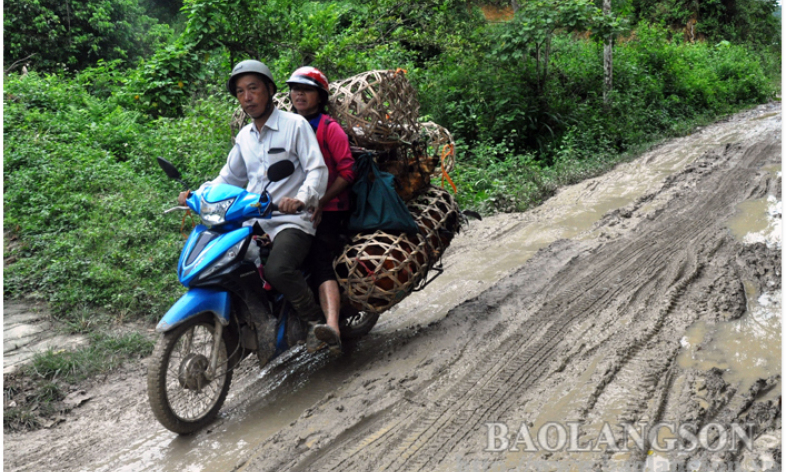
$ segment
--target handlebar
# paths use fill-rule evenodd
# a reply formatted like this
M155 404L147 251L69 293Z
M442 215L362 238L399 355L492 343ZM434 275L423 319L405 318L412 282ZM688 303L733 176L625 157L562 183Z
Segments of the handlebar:
M185 206L177 206L168 209L163 212L165 214L175 211L179 210L184 211L189 210L189 207Z
M168 209L163 212L165 214L170 213L176 211L186 211L190 209L188 206L176 206ZM278 205L274 203L270 203L269 213L276 212L282 215L287 213L280 212ZM301 209L292 214L312 213Z

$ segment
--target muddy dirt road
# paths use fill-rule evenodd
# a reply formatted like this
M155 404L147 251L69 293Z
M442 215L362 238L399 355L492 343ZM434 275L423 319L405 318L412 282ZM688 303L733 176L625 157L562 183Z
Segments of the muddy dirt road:
M500 215L475 223L454 240L444 259L445 273L424 291L410 296L382 319L373 332L338 359L296 351L261 371L246 360L218 420L209 429L189 437L178 437L155 423L146 400L144 364L133 365L80 394L87 400L50 429L4 436L4 470L143 471L256 471L675 470L781 470L781 248L780 243L781 157L781 106L771 103L707 127L690 136L668 142L605 175L564 189L543 205L525 214Z

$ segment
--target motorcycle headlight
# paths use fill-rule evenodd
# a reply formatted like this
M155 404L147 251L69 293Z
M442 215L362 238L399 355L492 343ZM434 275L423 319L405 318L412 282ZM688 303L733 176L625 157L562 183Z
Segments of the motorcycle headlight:
M214 203L207 203L204 198L201 198L200 214L200 218L203 224L209 228L213 226L219 225L225 222L226 213L234 201L234 198Z
M238 256L246 240L242 240L228 250L217 260L207 268L203 273L199 275L199 279L204 279L233 262Z

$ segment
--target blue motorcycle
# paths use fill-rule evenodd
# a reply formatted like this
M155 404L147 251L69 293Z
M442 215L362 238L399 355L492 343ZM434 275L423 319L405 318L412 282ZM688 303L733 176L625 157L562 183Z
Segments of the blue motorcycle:
M259 225L243 226L247 220L275 218L278 213L266 187L260 195L228 184L220 184L204 187L189 194L186 207L176 207L169 210L191 210L200 216L201 224L196 225L186 241L178 262L178 278L189 290L168 310L155 329L161 334L148 365L148 396L154 416L168 429L179 434L189 434L202 428L215 418L227 396L234 369L249 354L256 353L261 367L306 339L306 329L284 298L264 280L264 264L268 251L260 241L264 233ZM340 318L342 338L357 338L369 332L377 321L378 315L358 311L343 303ZM285 179L294 172L294 165L287 160L270 165L268 176L270 183ZM179 172L169 161L159 158L159 164L169 177L184 185Z

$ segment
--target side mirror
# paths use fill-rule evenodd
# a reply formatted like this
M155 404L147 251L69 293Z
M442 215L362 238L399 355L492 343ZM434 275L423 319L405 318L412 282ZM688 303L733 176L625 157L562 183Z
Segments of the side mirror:
M291 161L287 160L283 160L273 164L268 168L267 177L270 182L277 182L282 180L288 177L293 174L295 169L294 165Z
M157 157L157 161L159 165L169 178L175 180L180 180L181 176L180 172L176 169L174 165L167 160L161 157Z
M180 173L174 165L167 160L161 157L157 157L157 161L159 165L169 178L175 180L180 183L184 186L184 188L188 189L188 185L183 182L182 177Z

